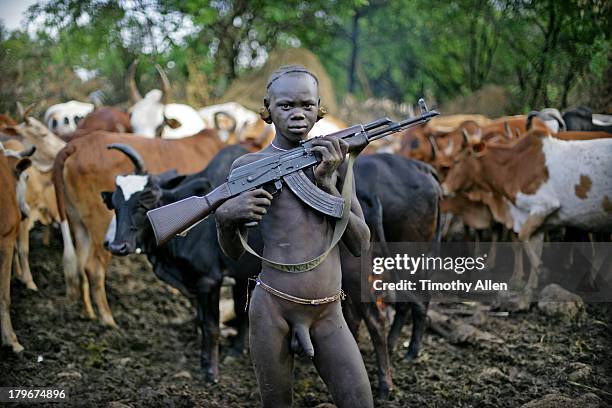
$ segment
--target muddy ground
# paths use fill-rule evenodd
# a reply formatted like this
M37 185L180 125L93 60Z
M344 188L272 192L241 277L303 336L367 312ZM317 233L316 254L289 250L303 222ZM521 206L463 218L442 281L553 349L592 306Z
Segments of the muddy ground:
M40 290L37 294L27 290L17 280L12 283L12 313L15 330L26 350L17 357L5 347L0 352L0 386L60 386L68 389L70 406L160 406L249 407L258 405L259 397L248 354L222 364L219 385L205 384L199 370L199 336L191 323L177 324L190 318L193 313L189 302L155 277L143 256L114 259L107 275L107 290L109 301L120 330L106 329L97 322L84 319L78 307L65 305L61 258L61 242L56 232L49 247L42 247L40 230L34 230L32 239L31 262L34 278ZM506 317L488 317L477 326L504 339L504 344L453 345L435 333L427 331L420 359L410 364L402 360L403 350L397 350L393 356L393 374L396 388L389 401L376 401L379 407L437 406L472 407L515 407L549 394L565 395L584 408L591 402L596 406L612 406L611 307L601 305L587 305L587 315L581 322L569 322L546 317L536 310ZM301 359L296 363L294 405L298 407L313 407L332 400L309 361ZM362 327L360 345L375 393L377 386L374 354L366 332ZM225 357L230 341L224 338L221 354ZM409 326L404 331L404 340L408 340Z

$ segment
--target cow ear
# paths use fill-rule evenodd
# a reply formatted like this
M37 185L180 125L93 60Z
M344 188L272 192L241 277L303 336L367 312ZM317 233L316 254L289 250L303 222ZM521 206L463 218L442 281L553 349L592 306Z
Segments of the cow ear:
M149 210L157 207L158 204L162 195L162 190L158 186L154 186L143 190L139 197L139 201L140 205Z
M176 119L172 118L165 118L165 124L171 128L174 129L181 127L181 122Z
M104 191L100 193L103 201L109 210L113 210L114 208L112 201L112 198L113 192L108 191Z
M22 158L16 163L15 170L17 175L19 175L30 167L32 163L31 159L27 158Z
M2 128L2 133L3 133L10 136L20 136L19 129L17 126L9 126Z

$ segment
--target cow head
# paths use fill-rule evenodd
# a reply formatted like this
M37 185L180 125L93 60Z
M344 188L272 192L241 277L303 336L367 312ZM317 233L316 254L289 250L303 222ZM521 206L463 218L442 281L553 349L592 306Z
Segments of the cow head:
M1 142L0 144L0 153L7 157L9 165L13 172L16 182L16 194L22 218L23 220L30 215L30 209L26 200L28 174L25 172L31 166L31 161L29 157L34 153L36 147L34 147L18 152L4 148Z
M406 157L431 163L435 159L437 152L437 146L434 145L428 136L431 136L425 125L420 125L413 128L409 128L400 136L401 140L400 154Z
M54 105L48 108L44 116L44 121L50 130L57 135L62 137L70 135L75 131L80 120L92 111L95 107L94 104L81 102L73 100L68 102Z
M482 171L482 166L479 157L484 154L485 146L484 141L469 147L461 153L452 167L448 171L442 185L445 195L453 195L458 192L469 192L479 187L482 187L479 178Z
M148 92L143 98L138 90L135 80L135 71L138 60L135 60L131 65L128 73L130 94L130 101L133 105L130 109L130 122L134 133L149 137L161 137L166 126L175 129L183 125L176 118L167 118L165 114L165 106L168 102L168 98L170 86L167 76L161 67L158 64L154 65L161 80L162 90L155 89Z
M50 171L56 156L66 143L53 133L42 123L33 117L25 116L21 124L14 126L10 126L6 128L10 133L21 137L26 144L36 146L36 152L32 159L34 166L39 170L43 172Z
M129 146L121 144L111 144L109 148L116 149L127 155L134 164L135 170L133 174L116 176L116 188L114 192L101 192L102 198L108 208L115 211L115 217L111 223L107 236L108 243L107 248L115 255L127 255L133 253L151 253L155 247L154 233L146 216L147 211L190 195L203 194L210 189L210 185L206 179L200 178L185 186L180 185L186 176L178 176L175 170L157 175L151 175L146 172L143 161L139 154ZM195 184L199 188L194 188Z

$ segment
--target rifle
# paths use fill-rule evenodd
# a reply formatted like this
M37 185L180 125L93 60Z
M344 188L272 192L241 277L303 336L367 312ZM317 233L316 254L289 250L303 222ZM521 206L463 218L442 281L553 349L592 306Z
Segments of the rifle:
M284 182L303 202L318 211L336 218L342 218L344 199L324 192L314 185L301 170L314 166L322 159L311 150L313 138L301 142L300 146L239 167L232 170L226 182L217 187L203 197L194 196L148 211L147 215L152 226L157 244L162 245L177 234L183 235L214 211L226 201L246 191L273 184L275 190L280 190ZM328 135L343 139L349 144L349 152L359 152L370 142L392 134L409 127L425 123L440 113L434 110L428 110L423 99L419 99L420 116L407 119L399 122L395 122L385 117L363 125L359 124Z

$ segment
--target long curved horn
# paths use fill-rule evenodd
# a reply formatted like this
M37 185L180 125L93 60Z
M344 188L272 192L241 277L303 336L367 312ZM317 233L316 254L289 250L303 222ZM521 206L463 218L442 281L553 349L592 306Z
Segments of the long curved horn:
M161 81L162 89L162 102L164 105L168 103L170 88L170 84L167 76L162 67L158 64L156 64L155 67L159 75Z
M135 149L128 145L119 143L115 143L107 145L107 149L115 149L125 154L133 163L135 167L135 175L145 175L146 172L143 159Z
M137 65L139 60L135 59L130 66L128 70L128 85L130 93L130 102L133 104L143 99L137 87L135 80L135 73Z

